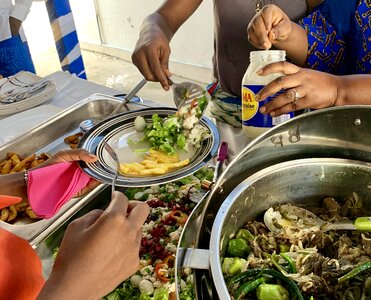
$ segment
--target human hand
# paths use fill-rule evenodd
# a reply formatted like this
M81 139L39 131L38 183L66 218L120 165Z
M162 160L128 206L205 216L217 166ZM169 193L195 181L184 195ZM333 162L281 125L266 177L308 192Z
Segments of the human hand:
M39 300L46 299L50 300L57 299L98 299L111 292L114 288L138 269L139 263L139 250L142 233L142 226L149 213L149 208L146 203L135 201L129 201L121 192L115 192L112 200L106 211L94 210L70 223L66 231L50 276L39 296Z
M55 154L50 158L42 164L37 167L43 167L54 164L64 162L83 161L87 163L91 163L97 161L98 157L92 154L85 150L81 149L73 149L67 150L60 151ZM79 197L85 194L93 189L101 183L95 180L96 179L91 178L87 185L83 189L77 193L74 197Z
M291 32L291 22L288 16L276 5L271 4L263 7L254 17L250 22L247 29L248 37L249 42L255 47L261 49L270 49L271 47L279 42L283 42L290 36Z
M11 33L13 37L18 35L19 33L20 28L23 22L15 18L10 16L9 19L9 24Z
M260 112L264 114L270 114L272 117L291 112L308 108L316 109L334 106L337 100L339 84L339 78L334 75L305 68L301 68L288 62L278 62L267 65L258 71L258 75L262 76L274 73L281 73L287 75L278 78L267 85L255 95L256 100L262 101L282 90L286 90L260 108Z
M169 41L166 35L159 26L154 25L142 30L132 55L132 61L147 80L152 81L159 81L164 90L168 91L170 88L168 78L172 75L168 67L169 59L171 50L169 45Z

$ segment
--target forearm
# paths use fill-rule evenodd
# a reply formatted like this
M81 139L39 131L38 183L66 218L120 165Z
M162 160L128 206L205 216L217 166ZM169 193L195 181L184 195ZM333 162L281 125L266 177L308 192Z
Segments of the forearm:
M91 289L92 294L88 295L88 291L83 291L79 289L78 284L74 284L69 281L65 282L59 278L54 278L52 274L46 282L39 294L36 300L48 300L71 299L83 299L90 300L97 299L97 295L94 295L94 289ZM79 279L75 279L75 282L78 283Z
M338 86L337 91L338 89L337 98L334 106L349 105L371 105L371 75L367 74L363 74L361 75L356 75L338 76Z
M307 58L308 48L308 40L306 30L299 25L291 21L291 32L289 36L284 41L280 41L274 44L275 48L286 51L287 57L295 64L299 66L304 66L306 62Z
M161 29L170 41L173 36L182 24L189 18L202 2L202 0L168 0L154 13L148 16L143 22L142 26L141 31L146 30L150 30L156 27Z
M153 30L160 29L165 35L168 38L169 42L172 38L175 32L171 29L168 23L164 17L160 14L156 12L155 13L148 15L144 20L141 27L141 34L144 32L149 32Z
M22 172L18 172L20 173L15 173L3 175L1 175L0 186L0 194L5 195L22 197L22 199L26 200L27 198L27 189L26 184L24 178L24 173Z

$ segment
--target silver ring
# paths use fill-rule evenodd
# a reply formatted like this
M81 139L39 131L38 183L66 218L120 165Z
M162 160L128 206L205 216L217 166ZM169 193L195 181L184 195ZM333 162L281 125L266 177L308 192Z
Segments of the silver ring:
M299 100L301 97L300 93L294 88L292 88L292 90L294 93L294 98L293 102Z

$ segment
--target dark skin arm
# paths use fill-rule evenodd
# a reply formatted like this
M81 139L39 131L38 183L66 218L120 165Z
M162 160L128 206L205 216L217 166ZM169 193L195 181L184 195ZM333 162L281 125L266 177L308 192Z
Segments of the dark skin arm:
M263 100L283 89L287 90L260 108L260 113L269 114L272 116L276 116L293 111L300 110L307 108L316 109L324 108L333 106L354 105L371 105L370 95L371 91L371 75L367 74L356 75L338 76L306 68L301 68L288 62L281 62L268 65L260 70L258 74L262 76L273 73L282 73L286 75L275 80L265 86L256 96L257 99ZM300 94L300 98L294 102L294 89Z
M276 5L265 5L254 17L248 25L248 38L251 44L260 49L270 49L273 45L276 49L285 50L288 57L296 64L302 66L304 65L307 59L308 41L306 31L302 27L295 23L290 21L289 17Z
M277 6L272 4L270 5L265 5L254 17L249 24L247 30L248 34L248 38L251 44L260 49L269 49L273 46L277 49L284 50L291 61L300 66L304 66L307 60L308 40L306 30L294 22L290 21L289 17ZM323 2L323 0L307 0L308 11L312 11L317 6Z
M9 22L11 33L13 37L18 35L19 33L20 28L23 22L13 17L9 17Z
M18 172L20 173L16 173L1 175L0 179L0 188L1 194L21 197L23 199L27 199L27 189L25 181L23 172ZM78 150L67 150L58 152L44 163L38 166L38 168L45 166L62 162L66 162L77 161L81 160L87 162L93 162L97 160L96 156L92 155L84 150L80 149ZM75 196L80 196L93 188L99 185L99 181L91 180L85 188L81 191Z
M37 300L77 299L94 300L99 299L106 295L127 278L138 270L139 262L139 252L142 233L142 226L149 213L149 208L146 203L134 201L128 201L124 194L115 191L112 201L106 210L93 210L69 224L64 236L50 276L38 296Z
M147 80L154 81L159 81L165 90L170 90L168 79L171 75L168 64L171 50L169 45L173 36L182 24L189 18L202 2L202 0L167 0L157 11L145 18L142 25L139 38L132 56L132 61Z

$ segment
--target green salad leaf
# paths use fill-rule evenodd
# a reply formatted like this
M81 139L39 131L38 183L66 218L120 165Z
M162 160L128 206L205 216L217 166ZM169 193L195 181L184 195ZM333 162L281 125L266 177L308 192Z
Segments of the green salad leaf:
M164 120L157 114L153 114L152 119L153 123L147 126L144 130L145 138L150 144L151 148L156 150L160 150L170 155L175 154L176 148L184 151L186 144L186 138L183 133L182 126L177 116L173 115L170 116Z

